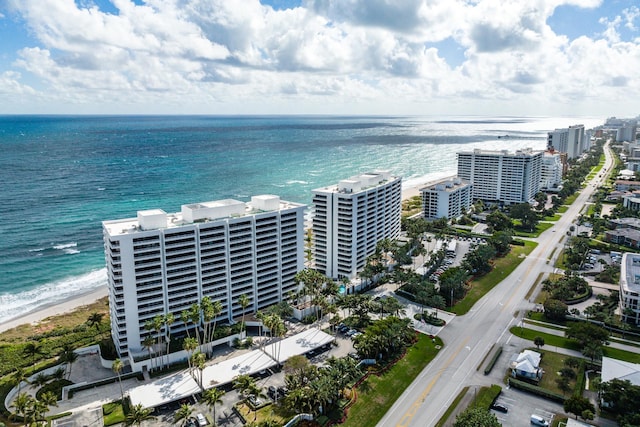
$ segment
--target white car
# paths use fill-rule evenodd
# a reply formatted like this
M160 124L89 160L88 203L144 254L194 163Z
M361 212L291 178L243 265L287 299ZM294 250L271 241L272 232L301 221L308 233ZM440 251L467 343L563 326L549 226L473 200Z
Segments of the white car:
M196 418L200 427L206 426L208 424L207 420L202 413L200 413L196 415Z

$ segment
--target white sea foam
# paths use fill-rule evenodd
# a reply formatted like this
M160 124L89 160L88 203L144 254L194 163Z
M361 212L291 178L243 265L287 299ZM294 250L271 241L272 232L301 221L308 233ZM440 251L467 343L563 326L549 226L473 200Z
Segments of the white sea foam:
M76 249L77 247L77 242L71 242L69 243L54 245L53 248L58 250L62 250L64 253L69 254L75 254L80 253L80 250Z
M307 181L297 180L289 180L285 182L287 183L285 184L290 185L297 184L301 184L305 185L309 183Z
M92 291L107 285L107 279L106 268L102 268L79 276L70 277L59 281L48 283L31 290L25 291L15 294L0 294L0 323L5 322L14 318L43 307L58 303L84 293Z

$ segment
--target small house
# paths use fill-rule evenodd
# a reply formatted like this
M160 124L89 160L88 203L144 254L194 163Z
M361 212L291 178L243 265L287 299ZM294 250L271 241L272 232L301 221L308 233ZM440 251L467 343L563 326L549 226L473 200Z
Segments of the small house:
M511 376L515 378L522 378L530 380L539 381L542 377L544 371L540 368L541 354L531 350L524 350L524 351L512 357L510 366L511 370Z

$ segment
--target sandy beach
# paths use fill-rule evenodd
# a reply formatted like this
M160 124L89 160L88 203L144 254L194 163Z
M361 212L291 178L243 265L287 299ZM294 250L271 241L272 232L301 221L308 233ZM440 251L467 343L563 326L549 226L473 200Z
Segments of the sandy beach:
M49 317L66 313L73 311L79 307L91 304L100 299L108 295L108 288L105 286L95 290L78 295L64 301L39 308L33 311L7 321L0 324L0 333L23 324L35 324Z
M43 307L0 324L0 333L23 324L33 323L37 323L49 317L66 313L74 310L79 307L91 304L97 300L108 295L108 290L106 286L104 288L100 288L90 292L84 293L64 301L58 303ZM431 182L402 188L402 199L405 200L420 195L420 189L429 184Z

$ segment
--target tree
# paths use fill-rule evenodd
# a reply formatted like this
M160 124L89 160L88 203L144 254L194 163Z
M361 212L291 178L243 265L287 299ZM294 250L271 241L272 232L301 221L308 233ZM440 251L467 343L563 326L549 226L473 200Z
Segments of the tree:
M512 240L512 234L511 230L504 230L502 231L497 231L489 238L488 243L494 247L497 253L502 256L508 253L510 249L510 245Z
M238 299L237 303L239 304L242 309L241 334L244 330L244 326L245 311L248 306L249 306L250 302L249 298L246 294L242 294Z
M520 219L523 228L529 231L534 231L539 221L537 213L533 211L529 203L522 203L511 206L509 210L511 218Z
M11 375L11 380L14 385L18 387L18 393L20 393L21 389L22 382L27 382L28 377L24 369L20 367L17 367Z
M223 404L222 398L225 394L225 391L219 389L214 387L205 391L203 394L203 402L212 410L213 414L213 423L214 427L217 424L216 407L217 404Z
M33 397L26 393L19 393L14 399L10 406L15 410L15 414L22 415L20 416L24 417L30 405L32 405Z
M60 361L67 364L67 379L70 379L72 365L77 361L78 355L70 345L65 345L62 353L60 357Z
M592 415L595 411L595 408L588 398L581 396L574 395L565 400L563 407L565 412L574 414L576 419L585 411L590 411Z
M133 406L130 411L127 415L125 421L125 425L129 426L130 425L136 425L140 426L141 422L154 417L151 416L152 410L147 408L143 408L142 404L138 404Z
M42 353L42 348L40 344L36 342L28 342L23 349L23 353L27 358L31 358L32 360L32 366L35 366L36 358L37 355L41 355Z
M534 343L539 350L540 348L541 347L545 345L544 337L536 336L534 339Z
M458 415L454 424L454 427L476 427L480 426L487 427L500 427L501 424L495 415L483 408L477 407L472 407L467 409Z
M121 379L121 371L123 370L124 366L124 365L121 359L118 358L113 361L112 365L112 369L116 374L118 378L121 394L121 398L124 402L124 396Z
M573 322L565 329L565 337L576 340L580 345L582 349L588 344L594 343L601 347L603 345L608 341L609 337L608 331L601 327L587 322Z
M179 409L175 412L174 417L174 422L177 423L181 421L182 421L181 426L185 426L188 420L191 416L193 413L193 407L189 404L182 404Z
M559 389L562 391L563 395L571 391L571 388L569 380L567 377L562 376L558 378L557 377L555 381Z
M87 323L89 327L95 327L95 328L99 335L101 335L101 331L100 331L102 324L103 319L105 315L104 313L94 312L87 318Z
M495 210L489 214L486 219L488 225L495 231L501 231L508 230L513 228L513 224L511 220L507 215L502 212L498 210Z
M568 306L564 302L554 299L547 299L544 303L544 315L550 319L555 320L564 320L564 319L568 312Z

